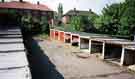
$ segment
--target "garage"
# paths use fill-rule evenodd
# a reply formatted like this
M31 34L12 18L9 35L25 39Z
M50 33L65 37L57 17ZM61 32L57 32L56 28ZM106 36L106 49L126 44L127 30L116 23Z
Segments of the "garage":
M127 46L124 48L124 52L125 54L123 64L127 66L132 65L134 65L135 63L135 46Z
M72 43L71 41L72 46L79 46L80 42L80 35L75 33L72 33L71 37L72 35Z
M131 60L134 56L134 55L131 51L127 53L128 50L125 50L125 46L135 45L135 42L133 42L126 40L118 40L114 41L106 41L106 45L105 49L106 49L104 53L105 59L111 62L122 66L123 65L128 65L131 63L129 62L133 62Z
M65 39L64 37L65 44L66 43L71 43L71 33L69 32L64 32Z

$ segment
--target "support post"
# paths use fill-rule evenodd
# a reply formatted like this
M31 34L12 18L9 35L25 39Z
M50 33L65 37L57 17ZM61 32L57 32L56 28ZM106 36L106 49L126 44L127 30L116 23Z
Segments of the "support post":
M81 37L79 37L79 49L81 49Z
M89 53L91 54L92 51L91 50L92 48L91 39L89 39Z
M100 58L104 59L105 57L105 42L103 42L102 45L102 57Z
M123 45L122 47L122 51L121 56L120 65L121 67L124 63L125 53L125 49Z
M70 39L71 45L72 47L72 34L70 35L71 41Z

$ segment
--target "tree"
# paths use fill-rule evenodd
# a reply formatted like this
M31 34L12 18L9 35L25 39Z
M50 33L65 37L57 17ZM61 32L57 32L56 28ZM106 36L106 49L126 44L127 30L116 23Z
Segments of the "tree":
M86 22L83 23L85 25L85 28L84 29L85 29L85 32L97 32L97 30L95 26L95 21L98 16L98 15L90 10L91 12L89 13L89 16L86 18ZM85 28L86 28L86 29Z
M62 3L59 3L58 10L58 20L60 20L61 21L63 13L63 7Z
M124 25L128 25L129 30L130 34L134 34L133 33L135 30L135 0L126 0L125 3L126 8L125 11L123 19L124 17L124 21L122 20Z
M102 33L112 34L116 34L114 35L119 34L127 34L127 31L126 33L122 33L122 30L128 30L124 28L126 27L121 25L123 24L120 22L124 21L122 19L124 11L125 13L125 8L126 8L123 3L117 3L113 4L109 6L108 5L104 8L103 9L102 13L103 13L100 18L101 19L97 19L97 20L102 22L100 22L101 24L100 28L99 28Z
M80 16L72 16L71 21L71 25L74 31L82 31L83 30L82 27L82 17Z

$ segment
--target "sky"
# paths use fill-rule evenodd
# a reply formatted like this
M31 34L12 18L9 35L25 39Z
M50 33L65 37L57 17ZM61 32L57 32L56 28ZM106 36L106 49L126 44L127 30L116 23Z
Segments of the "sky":
M23 1L28 1L33 3L37 3L35 2L40 1L40 3L47 5L48 7L55 11L57 11L58 4L61 3L63 4L63 9L64 13L65 13L70 10L74 8L76 8L78 10L87 10L88 11L90 9L94 12L98 14L101 14L102 10L106 5L107 3L109 5L113 3L118 3L126 1L124 0L25 0ZM7 1L20 1L18 0L4 0Z

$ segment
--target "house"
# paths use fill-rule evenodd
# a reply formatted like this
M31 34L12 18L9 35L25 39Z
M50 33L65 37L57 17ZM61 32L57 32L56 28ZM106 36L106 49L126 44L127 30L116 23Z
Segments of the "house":
M49 23L53 17L53 12L48 6L44 4L40 4L40 2L37 2L37 4L35 4L21 0L20 1L16 1L6 2L0 2L0 19L1 23L3 19L4 21L4 18L6 18L9 13L7 12L15 11L17 15L21 15L19 16L24 15L31 14L32 16L36 16L41 18L41 16L46 16L48 20ZM1 11L6 11L7 14L6 14L3 12ZM6 19L5 19L6 22L8 20ZM13 15L8 15L11 16Z
M82 16L87 17L91 15L89 14L96 14L90 10L92 9L90 9L87 11L80 10L76 10L76 8L72 9L74 10L69 10L65 15L64 13L62 20L64 24L68 24L70 21L72 16Z

